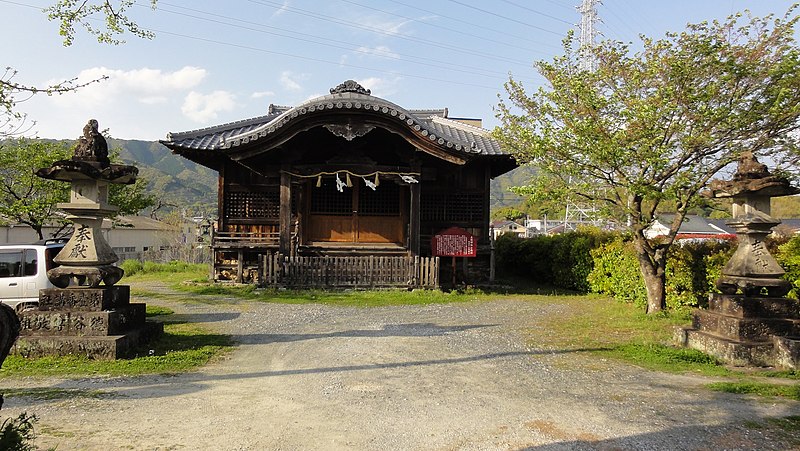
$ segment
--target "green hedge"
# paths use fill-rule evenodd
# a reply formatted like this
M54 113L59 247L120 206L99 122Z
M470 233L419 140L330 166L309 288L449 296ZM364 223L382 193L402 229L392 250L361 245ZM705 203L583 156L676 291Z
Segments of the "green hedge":
M606 294L622 301L646 306L646 290L632 243L622 235L594 230L581 231L551 236L540 236L524 239L508 235L501 236L496 242L497 261L499 274L512 274L526 277L537 283L583 292L593 292ZM736 249L736 241L720 242L707 241L672 245L668 256L666 282L667 307L674 309L706 305L709 294L715 291L715 282L720 277L722 268ZM786 277L794 286L789 296L797 299L800 294L800 235L782 244L771 239L768 244L776 258L786 271Z
M723 266L735 249L735 243L731 242L709 242L691 243L672 246L668 256L666 272L666 296L667 306L674 309L705 305ZM595 262L594 270L588 277L590 288L594 292L607 294L621 301L633 303L642 307L646 305L646 290L632 243L619 239L599 247L592 252Z
M510 274L526 277L537 283L583 292L588 292L590 288L586 278L594 266L591 250L614 239L617 235L612 233L589 228L574 232L550 236L538 236L531 238L521 238L511 235L503 235L496 240L497 267L501 274Z

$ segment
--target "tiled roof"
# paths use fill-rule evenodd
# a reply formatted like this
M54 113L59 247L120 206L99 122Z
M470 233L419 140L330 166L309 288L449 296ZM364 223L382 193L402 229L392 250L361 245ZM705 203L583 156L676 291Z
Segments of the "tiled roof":
M314 98L296 107L289 107L270 105L267 115L202 129L177 133L169 133L161 143L174 150L187 150L210 151L230 149L267 137L301 117L323 111L342 110L361 111L384 116L390 120L400 122L406 127L452 151L476 155L506 155L495 140L491 139L486 130L448 119L448 109L407 110L389 101L360 92L346 91Z
M472 126L461 122L446 118L433 116L427 119L423 119L436 133L452 141L457 141L469 146L471 151L485 155L505 155L498 142L490 137L488 130Z

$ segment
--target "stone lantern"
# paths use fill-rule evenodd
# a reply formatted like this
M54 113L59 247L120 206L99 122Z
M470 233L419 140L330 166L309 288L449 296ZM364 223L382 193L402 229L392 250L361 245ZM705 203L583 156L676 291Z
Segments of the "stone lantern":
M732 211L733 219L727 223L736 230L739 241L737 250L722 271L722 276L717 282L717 288L724 294L734 294L740 292L747 296L757 296L763 292L771 296L777 297L786 295L791 288L791 284L782 278L785 272L768 250L765 243L766 237L780 221L770 216L770 200L774 197L796 194L800 191L790 185L787 179L770 174L765 165L758 162L751 152L747 152L742 155L736 172L730 181L715 180L711 184L711 196L718 198L731 198L733 202Z
M139 171L135 166L110 164L106 140L98 131L98 122L92 118L85 127L71 159L54 162L50 167L38 169L37 176L71 183L70 201L57 206L68 213L67 218L74 222L73 234L65 246L54 259L58 266L48 271L48 278L57 288L40 289L38 308L20 312L21 332L15 352L27 356L78 354L101 359L110 359L128 356L135 351L137 345L163 332L163 324L146 322L145 303L130 303L130 286L117 285L123 275L123 270L113 265L119 259L102 234L101 227L104 218L114 216L119 209L108 203L108 188L112 183L133 184Z
M733 218L727 223L737 231L738 246L734 254L722 270L722 274L715 284L721 293L710 295L708 310L695 310L693 317L693 328L679 329L677 338L683 345L704 351L732 364L797 368L800 363L800 302L783 297L791 290L791 284L781 277L786 273L770 253L765 242L766 237L780 221L770 216L770 199L774 197L796 194L800 191L790 185L787 179L770 174L766 166L758 162L752 153L746 152L741 156L736 173L731 180L716 180L711 183L710 195L716 198L730 198L733 202L732 212Z

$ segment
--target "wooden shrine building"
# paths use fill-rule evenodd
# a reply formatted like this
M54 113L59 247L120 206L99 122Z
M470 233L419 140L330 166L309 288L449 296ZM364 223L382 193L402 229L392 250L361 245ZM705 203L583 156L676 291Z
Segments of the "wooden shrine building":
M219 172L218 223L212 239L215 279L259 283L263 285L370 286L437 286L439 269L431 255L431 239L436 233L454 226L465 229L477 238L479 256L469 262L476 268L483 266L488 277L489 235L489 180L514 168L515 163L483 129L466 121L448 118L448 110L407 110L377 96L350 79L321 96L294 107L269 106L268 115L193 131L171 133L161 142L175 153Z

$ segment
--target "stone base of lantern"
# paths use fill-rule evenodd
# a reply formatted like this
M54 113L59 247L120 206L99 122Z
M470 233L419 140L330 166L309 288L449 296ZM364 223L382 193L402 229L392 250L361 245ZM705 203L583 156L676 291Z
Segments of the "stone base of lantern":
M132 356L138 346L163 333L163 324L145 321L145 303L130 303L130 290L128 286L112 286L99 288L84 288L48 289L40 290L39 308L20 313L21 333L13 351L18 354L33 357L48 355L81 355L96 359L112 359Z
M118 267L111 265L87 266L78 266L62 265L48 271L48 277L55 286L62 288L68 287L72 281L76 281L78 286L98 287L102 281L107 286L112 286L120 280L124 274L124 270Z
M800 302L791 299L771 297L746 297L742 295L717 294L710 297L709 310L696 310L693 317L693 327L678 329L676 336L677 341L682 345L703 351L733 365L770 366L797 369L800 365Z

